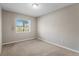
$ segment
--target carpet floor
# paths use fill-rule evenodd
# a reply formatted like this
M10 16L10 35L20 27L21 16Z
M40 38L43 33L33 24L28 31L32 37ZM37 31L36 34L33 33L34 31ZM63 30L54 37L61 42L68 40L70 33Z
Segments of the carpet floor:
M36 39L32 39L34 40L29 40L22 42L12 44L4 45L2 49L2 56L79 56L79 54L65 49L63 48L61 48L57 46L49 44L43 41Z

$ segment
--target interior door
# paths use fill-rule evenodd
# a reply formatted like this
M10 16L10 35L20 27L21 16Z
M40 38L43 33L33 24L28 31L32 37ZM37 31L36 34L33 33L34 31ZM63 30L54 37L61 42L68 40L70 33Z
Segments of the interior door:
M1 19L1 7L0 9L0 54L1 54L2 42L2 29L1 31L2 27L2 26L1 22L2 24Z

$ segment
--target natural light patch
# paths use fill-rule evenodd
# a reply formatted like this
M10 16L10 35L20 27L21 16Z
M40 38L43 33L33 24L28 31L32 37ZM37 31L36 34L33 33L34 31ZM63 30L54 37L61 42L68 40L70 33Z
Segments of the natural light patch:
M19 19L17 19L16 22L16 32L30 32L31 28L30 30L31 24L31 20Z

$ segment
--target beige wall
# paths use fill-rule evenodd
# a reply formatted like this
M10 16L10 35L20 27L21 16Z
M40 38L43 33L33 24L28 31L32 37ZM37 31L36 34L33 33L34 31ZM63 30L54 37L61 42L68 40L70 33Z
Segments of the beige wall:
M38 18L38 35L41 39L42 37L42 40L46 40L53 43L53 42L59 44L59 45L63 45L64 46L72 49L77 50L79 51L79 4L77 4L67 7L61 9L51 13Z
M16 41L22 40L26 39L27 40L31 38L36 38L36 19L32 17L23 15L16 13L5 11L3 11L2 14L2 20L3 18L2 23L2 25L3 29L2 27L3 33L2 32L3 43L6 43ZM18 17L19 18L30 19L32 21L31 28L31 32L25 33L16 33L16 28L15 24L16 26L15 21Z
M0 9L0 53L1 53L2 41L2 21L1 18L2 20L1 16L2 18L1 13L1 6Z

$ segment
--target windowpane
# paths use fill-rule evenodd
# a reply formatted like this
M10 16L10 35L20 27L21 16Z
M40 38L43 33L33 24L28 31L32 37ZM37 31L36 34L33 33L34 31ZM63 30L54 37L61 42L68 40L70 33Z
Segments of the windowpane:
M17 19L16 22L16 32L29 32L30 31L31 21L29 20Z

